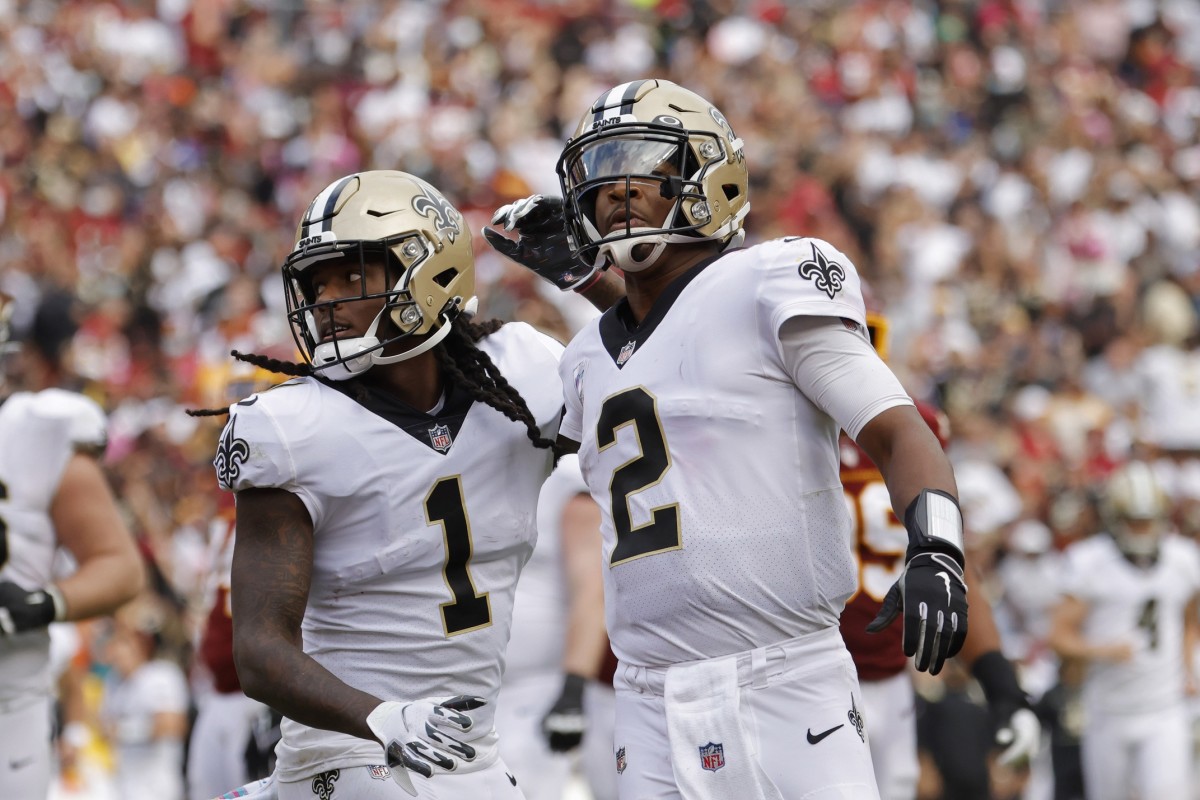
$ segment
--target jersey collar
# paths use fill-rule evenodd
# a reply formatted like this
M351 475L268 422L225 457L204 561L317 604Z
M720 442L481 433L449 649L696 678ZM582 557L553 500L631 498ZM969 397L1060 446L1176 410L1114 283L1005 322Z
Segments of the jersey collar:
M673 281L657 299L646 316L639 325L633 316L627 298L623 297L602 315L598 324L602 344L618 368L622 368L660 324L685 288L703 271L717 260L733 250L726 250L701 261Z
M444 405L436 415L417 410L389 394L359 381L326 382L326 385L340 392L369 411L393 424L422 444L437 452L447 454L456 439L474 400L468 392L446 379L446 393Z

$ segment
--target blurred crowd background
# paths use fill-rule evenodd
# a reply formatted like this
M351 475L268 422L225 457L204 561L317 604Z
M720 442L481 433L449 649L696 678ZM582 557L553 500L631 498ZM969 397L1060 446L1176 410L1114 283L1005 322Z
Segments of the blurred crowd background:
M187 417L183 409L226 405L263 378L233 366L231 348L293 358L279 272L304 205L333 178L365 168L399 168L429 179L465 212L476 233L498 206L533 192L558 194L554 165L563 141L588 103L616 82L651 76L667 77L713 100L744 140L752 177L749 242L798 233L828 239L854 260L890 321L890 361L913 395L946 411L975 564L983 566L1010 656L1021 663L1027 687L1040 695L1059 680L1043 641L1059 549L1097 529L1093 489L1115 466L1134 454L1152 459L1173 499L1178 529L1200 536L1200 143L1200 4L1193 0L886 0L856 2L752 0L286 0L0 1L0 288L18 298L15 328L29 343L24 370L97 399L112 416L107 463L124 510L155 576L149 593L111 622L83 626L67 656L95 708L120 680L120 633L135 630L186 675L193 696L208 684L193 658L211 587L212 542L231 512L210 468L220 422ZM526 320L565 339L589 317L589 308L496 256L475 236L482 315ZM973 689L952 673L920 686L930 700ZM59 793L86 797L89 778L68 758ZM90 747L99 762L114 731L99 716ZM924 797L938 797L935 752L931 751ZM995 797L1014 796L1023 777L996 781Z

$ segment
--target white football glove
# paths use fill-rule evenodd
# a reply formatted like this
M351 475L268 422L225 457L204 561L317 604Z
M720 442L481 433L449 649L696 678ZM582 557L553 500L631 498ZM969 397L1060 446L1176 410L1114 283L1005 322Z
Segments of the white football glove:
M1000 764L1006 766L1018 765L1029 762L1037 752L1040 746L1041 726L1036 714L1028 708L1020 708L1014 712L1006 724L999 728L995 738L997 745L1005 748L998 758Z
M366 722L383 747L393 779L411 796L418 795L407 770L412 770L428 778L439 772L454 772L460 761L473 761L476 756L476 748L449 735L446 731L469 732L475 723L467 713L487 704L484 698L461 695L448 698L427 698L410 702L384 701L368 715Z

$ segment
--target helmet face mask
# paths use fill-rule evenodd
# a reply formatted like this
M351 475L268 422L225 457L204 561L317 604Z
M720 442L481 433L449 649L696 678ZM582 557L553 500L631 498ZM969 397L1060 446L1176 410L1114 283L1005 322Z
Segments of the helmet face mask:
M749 210L747 169L741 144L722 114L709 102L672 82L647 79L616 87L599 98L585 114L556 165L565 202L568 235L578 258L601 267L606 261L633 273L651 266L666 245L715 241L725 244L744 236L743 221ZM674 201L662 222L646 220L649 226L623 226L602 235L604 225L596 217L596 198L605 186L623 186L628 199L631 187ZM651 257L634 258L633 247L639 244L654 245Z
M395 363L425 352L448 334L451 322L474 302L474 268L470 234L459 212L430 185L413 176L392 170L353 174L330 185L311 203L297 231L296 246L282 265L289 318L296 342L308 363L328 379L341 380L360 374L375 364ZM321 300L314 290L312 274L331 261L359 266L359 294ZM374 300L380 308L366 331L357 336L340 336L336 325L324 335L319 321L330 318L336 306ZM424 337L409 348L398 345L410 337ZM371 279L382 270L384 280Z

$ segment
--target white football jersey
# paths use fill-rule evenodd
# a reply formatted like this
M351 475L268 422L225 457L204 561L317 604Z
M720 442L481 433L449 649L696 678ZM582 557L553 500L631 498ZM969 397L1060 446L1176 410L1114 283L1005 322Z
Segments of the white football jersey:
M1195 412L1200 406L1200 350L1187 351L1163 345L1146 348L1139 358L1136 369L1139 380L1139 414L1140 438L1168 450L1200 450L1200 415Z
M29 590L52 582L58 540L49 514L66 465L78 448L101 448L106 440L106 417L94 402L78 394L50 388L36 393L15 393L0 404L0 580L11 581ZM50 692L49 656L50 638L47 629L29 631L10 638L0 637L0 703L15 697Z
M494 699L500 683L517 579L536 541L535 515L538 492L553 463L550 451L533 447L524 426L452 386L439 413L431 417L382 396L362 403L346 395L355 388L302 377L235 404L214 461L222 487L234 490L276 487L291 491L303 501L315 525L311 589L302 629L305 652L347 684L389 701L468 694ZM562 388L555 370L562 346L523 323L511 323L478 343L527 402L544 436L554 438L560 417ZM289 782L328 768L381 763L381 746L351 736L312 728L284 719L278 754L279 779ZM489 705L479 714L474 736L486 735L492 728Z
M562 658L569 603L561 544L563 512L571 499L587 490L580 473L577 456L569 455L563 457L543 486L538 500L537 519L538 536L536 547L522 574L516 593L512 631L508 652L506 677L510 679L523 677L535 673L559 673L562 669Z
M581 332L568 346L560 368L567 396L562 434L581 443L579 453L584 479L603 511L607 624L615 654L626 663L655 666L740 652L837 625L844 602L856 588L855 562L850 549L850 522L839 478L838 423L802 394L785 368L779 333L784 321L797 316L841 317L849 327L865 332L865 313L858 275L848 258L824 241L790 237L727 253L678 277L638 327L632 324L623 301Z
M1104 713L1146 713L1183 703L1183 638L1185 605L1200 591L1200 551L1194 543L1176 535L1164 536L1156 563L1146 569L1134 565L1120 551L1112 537L1101 533L1070 546L1065 552L1064 593L1087 604L1088 612L1083 625L1083 636L1093 644L1134 643L1134 658L1122 663L1096 662L1089 664L1082 694L1085 708Z

